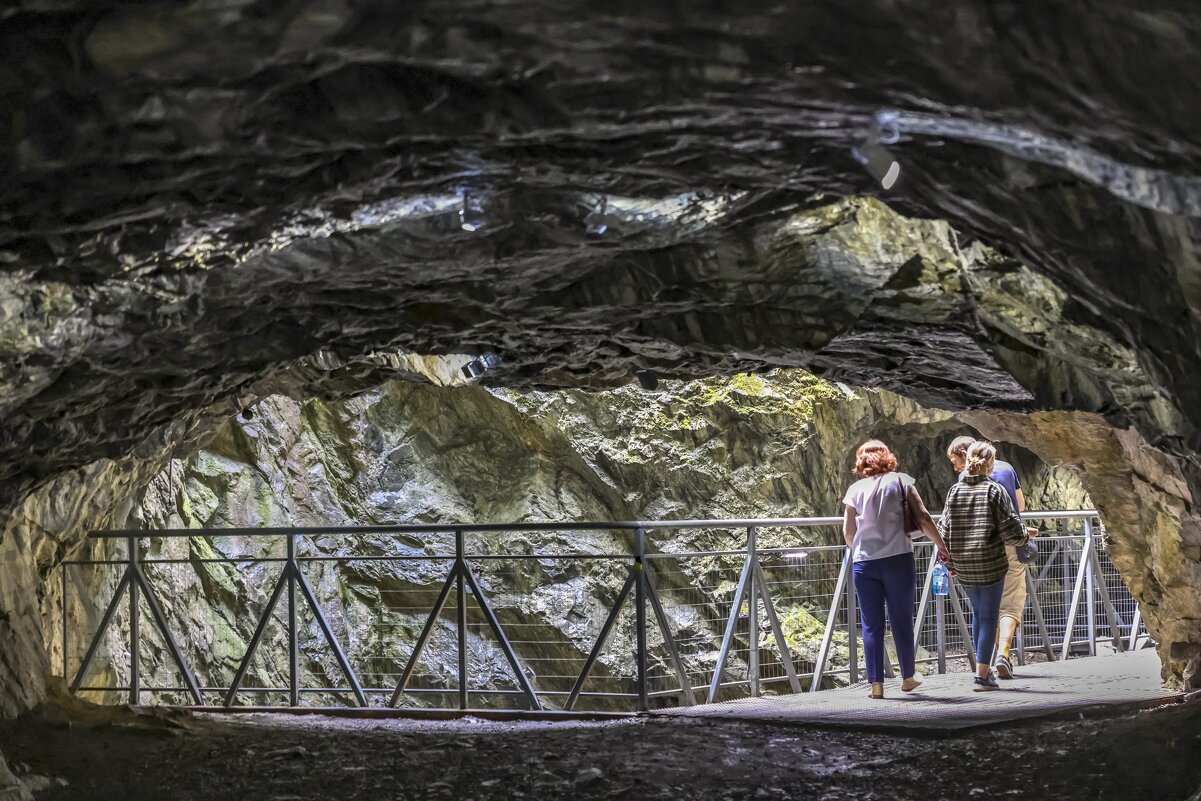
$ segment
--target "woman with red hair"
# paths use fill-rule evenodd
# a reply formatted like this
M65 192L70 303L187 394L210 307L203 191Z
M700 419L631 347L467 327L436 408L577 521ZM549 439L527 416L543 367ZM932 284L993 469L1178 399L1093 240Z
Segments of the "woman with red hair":
M863 627L864 654L872 699L883 698L885 611L892 629L902 673L901 691L910 692L921 684L916 675L914 629L915 563L911 538L924 534L935 543L938 559L947 559L946 546L914 485L914 477L897 471L897 458L882 441L871 440L858 447L854 472L862 478L850 487L845 495L844 538L853 559L853 582L858 595ZM906 531L905 505L919 528Z

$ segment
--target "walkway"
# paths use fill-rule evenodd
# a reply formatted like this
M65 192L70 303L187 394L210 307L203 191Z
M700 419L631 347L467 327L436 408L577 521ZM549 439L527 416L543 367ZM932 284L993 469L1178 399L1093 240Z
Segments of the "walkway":
M1060 713L1089 706L1148 706L1172 702L1182 695L1161 685L1160 662L1153 648L1127 653L1018 667L1012 680L1002 682L1002 691L971 692L971 674L961 673L926 676L922 687L910 695L899 691L899 680L886 680L884 701L870 701L866 683L818 692L740 700L653 713L701 718L874 727L951 730Z

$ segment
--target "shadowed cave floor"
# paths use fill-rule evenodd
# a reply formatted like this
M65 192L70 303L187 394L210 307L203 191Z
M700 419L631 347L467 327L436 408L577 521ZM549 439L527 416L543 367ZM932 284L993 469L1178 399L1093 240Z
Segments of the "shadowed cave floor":
M469 719L447 722L369 720L260 714L218 719L204 716L175 731L104 727L86 730L30 719L0 724L0 747L20 773L50 776L37 801L64 799L369 799L634 798L693 799L911 799L1010 798L1185 801L1201 784L1201 702L1137 713L1066 721L1045 720L950 734L913 735L674 719L623 720L603 723L497 723Z

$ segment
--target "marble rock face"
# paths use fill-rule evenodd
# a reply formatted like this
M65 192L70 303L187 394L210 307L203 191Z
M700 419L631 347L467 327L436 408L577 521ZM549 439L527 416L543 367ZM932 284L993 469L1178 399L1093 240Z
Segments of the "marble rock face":
M38 694L45 658L36 612L46 570L78 541L61 521L91 507L86 525L108 525L124 516L111 482L139 483L194 447L217 420L270 393L333 398L423 371L393 354L499 353L503 361L482 380L521 389L621 386L641 367L680 377L794 366L860 386L890 388L929 407L1011 413L1063 410L1091 414L1134 472L1112 486L1114 509L1130 507L1131 586L1173 614L1156 618L1169 670L1194 685L1200 636L1194 496L1201 484L1201 336L1201 154L1195 108L1201 74L1201 11L1186 3L1140 8L1109 0L1079 11L966 0L953 7L910 1L759 3L410 2L327 0L104 4L71 0L16 0L0 16L0 475L0 570L0 709L22 709ZM902 178L886 195L851 150L893 135ZM1091 457L1067 444L1057 457L1089 474ZM50 504L51 515L22 513L33 492Z
M145 529L365 526L437 522L729 519L829 516L838 514L858 443L874 436L886 439L935 511L955 477L942 451L953 436L978 433L950 412L929 410L885 390L851 390L797 371L664 383L651 393L633 385L610 391L449 388L394 381L341 402L271 396L219 428L197 453L171 463L135 495L130 523ZM585 555L630 552L627 531L471 532L464 541L467 554L561 554L566 560L471 561L501 623L519 635L514 646L540 692L569 690L627 576L607 561L587 561ZM304 565L314 594L366 688L392 687L446 575L447 561L427 557L454 553L450 534L353 533L302 537L297 546L303 556L400 555L420 557L408 562L315 562ZM232 678L279 571L277 562L249 563L249 557L279 557L285 546L279 538L211 535L191 541L163 538L149 543L147 559L232 557L238 564L200 562L146 567L201 686L225 686ZM728 603L743 562L740 557L682 557L654 563L662 604L689 674L704 676L713 671L721 640L722 598ZM783 591L776 609L802 672L812 671L824 628L821 593L832 592L841 553L820 556L803 571L769 554L767 574L777 581L813 579ZM1009 445L1003 451L1019 470L1032 509L1087 509L1092 504L1072 470L1048 467L1026 450ZM119 575L112 568L75 568L71 574L71 665L74 670ZM591 692L633 692L633 619L622 616L590 679ZM745 529L666 529L649 532L646 547L657 554L731 551L745 546ZM457 687L458 646L453 629L439 625L426 649L412 687L443 691ZM344 678L307 608L301 606L301 679L311 687L337 686ZM468 684L478 691L512 680L505 658L490 633L469 625ZM87 684L127 685L127 612L119 610ZM287 686L288 639L283 626L269 626L246 686ZM837 525L806 529L762 529L757 540L762 549L841 543ZM164 649L146 640L141 663L145 685L178 686L175 669ZM669 670L660 631L650 629L651 664ZM727 666L727 680L744 676L746 663L737 651ZM108 541L92 555L122 556L125 543ZM835 669L848 662L846 642L839 642L830 660ZM347 703L346 698L307 695L308 703ZM408 695L405 703L437 703L436 696Z

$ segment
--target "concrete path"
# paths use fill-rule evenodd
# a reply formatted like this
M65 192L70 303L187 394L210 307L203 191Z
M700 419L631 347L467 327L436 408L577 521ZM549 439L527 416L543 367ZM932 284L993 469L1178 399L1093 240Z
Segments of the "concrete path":
M867 683L813 693L738 700L653 713L688 717L872 727L931 729L958 729L1060 713L1074 709L1100 705L1148 706L1177 700L1181 694L1161 685L1160 662L1153 648L1134 652L1017 667L1013 680L999 680L1001 691L971 692L971 674L961 673L925 676L923 685L913 693L901 693L899 679L885 680L885 700L868 699Z

